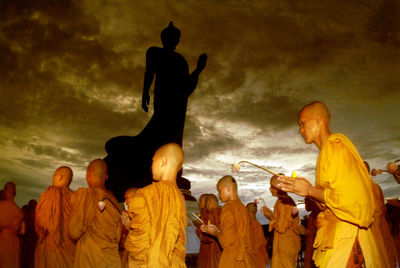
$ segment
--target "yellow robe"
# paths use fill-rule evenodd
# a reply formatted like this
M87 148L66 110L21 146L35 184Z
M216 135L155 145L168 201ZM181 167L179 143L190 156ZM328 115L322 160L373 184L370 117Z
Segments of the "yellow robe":
M211 238L206 235L206 233L203 233L200 228L202 224L197 224L196 234L197 234L200 240L200 245L198 257L198 264L199 268L207 268L209 258L210 254L210 249L209 245L211 242ZM208 214L207 210L204 208L202 209L201 210L201 215L200 217L206 225L208 222Z
M233 201L229 201L222 207L221 218L220 233L218 237L220 243L223 249L218 268L246 268L255 267L254 251L251 240L250 220L250 216L246 207L242 204L240 200L235 200Z
M274 219L270 221L269 227L269 231L274 231L273 244L273 248L271 264L271 268L279 268L277 267L287 268L296 267L298 255L300 248L299 222L299 218L298 214L293 216L292 212L295 205L294 201L288 196L283 196L278 198L274 206Z
M342 134L332 134L322 146L318 159L316 170L316 186L322 187L325 203L317 218L317 223L318 229L314 244L314 252L313 259L318 267L345 267L348 261L352 248L357 236L359 240L365 260L366 267L384 267L379 255L373 236L369 228L374 220L375 206L372 186L372 182L365 165L351 141Z
M266 248L267 243L265 238L263 229L261 225L256 218L250 217L251 239L253 246L256 265L255 267L258 268L263 268L267 267L268 258L268 254Z
M0 267L13 268L20 268L20 253L21 247L20 240L18 236L21 231L24 232L24 218L22 210L13 202L8 200L0 201Z
M40 268L59 268L66 268L73 267L73 262L75 251L75 244L68 234L68 223L70 219L71 211L71 197L72 191L65 187L49 186L46 191L42 193L40 200L36 208L35 227L38 237L35 253L35 267Z
M217 238L213 236L203 233L201 244L206 251L206 255L201 261L200 257L198 262L199 268L217 268L220 260L221 254L221 250L219 242ZM221 208L216 208L209 211L207 211L207 218L204 220L206 224L210 223L220 228L220 222Z
M376 242L382 261L384 261L385 265L384 267L391 268L397 268L395 247L393 238L390 232L390 228L386 218L386 206L385 206L383 193L379 185L374 182L372 184L373 186L375 199L376 209L374 217L375 219L371 226L371 230L375 238Z
M186 240L185 233L185 228L187 223L186 208L184 197L176 186L168 182L160 181L138 190L129 207L129 212L131 219L131 229L125 243L125 247L129 252L129 267L147 267L151 268L164 267L186 267L185 261L186 249L185 244Z
M71 198L72 206L72 211L70 221L68 225L68 230L70 235L73 239L77 240L75 257L74 262L74 267L121 268L121 262L118 247L121 235L122 225L118 203L114 196L110 193L100 188L80 188L77 192L73 193ZM101 211L98 204L103 199L106 207Z

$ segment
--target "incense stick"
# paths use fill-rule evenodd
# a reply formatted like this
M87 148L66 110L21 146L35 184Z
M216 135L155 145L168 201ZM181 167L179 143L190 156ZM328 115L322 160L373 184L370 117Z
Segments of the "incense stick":
M192 213L200 222L204 224L204 221L193 212Z

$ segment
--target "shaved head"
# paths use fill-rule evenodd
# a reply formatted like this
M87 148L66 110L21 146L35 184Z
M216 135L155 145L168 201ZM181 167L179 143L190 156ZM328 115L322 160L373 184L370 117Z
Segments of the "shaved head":
M7 200L13 200L16 194L16 186L14 182L7 182L4 187L3 194L4 198Z
M208 194L205 200L205 205L207 210L209 211L215 208L217 208L219 207L218 202L218 198L213 194Z
M176 185L176 177L178 173L182 168L183 163L184 159L184 154L181 146L175 143L169 143L160 147L155 153L152 160L152 170L153 178L157 181L163 180L167 180L172 182Z
M72 169L67 166L62 166L58 168L57 168L53 176L53 185L58 187L69 186L72 180L73 174Z
M169 161L171 166L175 167L176 171L178 172L182 167L184 159L184 154L182 149L178 144L174 143L170 143L162 146L157 150L155 154L159 157L167 157Z
M331 117L328 109L324 103L320 101L315 101L311 103L304 106L300 111L300 113L306 112L313 116L314 116L317 114L319 114L323 120L325 120L328 124L330 121L330 119Z
M89 187L97 187L104 188L104 184L106 180L108 177L108 172L107 165L105 161L100 159L94 159L89 165L87 169L86 178L89 185Z
M256 214L257 212L257 204L253 202L251 202L246 205L246 206L248 210L251 214Z
M206 199L209 194L203 194L199 197L198 204L200 209L205 208L205 203Z
M124 196L125 198L125 203L129 206L137 192L138 188L132 187L127 190L126 191Z
M237 185L236 181L232 176L228 175L224 176L218 181L217 187L219 186L223 187L227 187L232 188L236 193L237 191Z

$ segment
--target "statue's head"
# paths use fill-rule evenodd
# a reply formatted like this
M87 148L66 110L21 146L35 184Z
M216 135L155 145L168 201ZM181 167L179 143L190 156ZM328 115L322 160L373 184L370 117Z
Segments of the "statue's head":
M164 29L161 33L161 40L164 48L171 50L174 50L178 44L180 40L180 31L178 28L174 27L173 23L171 20L168 27Z

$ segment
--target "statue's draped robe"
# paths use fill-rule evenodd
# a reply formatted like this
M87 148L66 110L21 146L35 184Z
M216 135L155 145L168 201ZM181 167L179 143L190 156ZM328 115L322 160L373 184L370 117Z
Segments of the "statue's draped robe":
M68 230L71 237L77 241L74 263L75 268L81 267L112 268L121 268L121 262L118 247L121 235L122 225L118 203L114 196L109 192L99 188L80 188L77 192L73 193L71 198L72 204L72 211L70 221L68 225ZM101 212L98 203L104 199L105 207Z
M240 200L236 200L232 201L229 201L223 206L220 219L221 219L220 230L221 231L218 238L223 250L218 267L221 268L229 267L236 268L246 268L255 267L254 252L251 240L250 220L250 216L246 207L242 204Z
M24 216L22 210L13 202L8 200L0 201L0 267L13 268L15 267L20 268L20 253L21 247L20 240L18 236L20 231L24 224Z
M318 229L314 244L314 253L313 258L317 266L324 267L345 267L352 251L352 249L357 237L363 253L366 267L384 267L384 264L380 258L376 243L371 231L370 227L374 220L374 216L376 208L374 200L372 181L367 170L365 165L354 146L348 138L341 134L332 134L322 146L318 158L316 170L316 187L322 187L325 203L323 204L323 210L318 214L317 221Z
M299 222L299 218L298 214L293 215L293 210L295 207L294 201L288 196L283 196L278 198L274 206L274 219L271 220L269 226L269 231L274 231L273 240L273 248L271 264L271 268L287 268L296 267L298 255L300 248Z
M175 185L165 181L159 181L138 190L129 207L129 212L131 219L131 228L125 243L125 247L129 252L129 267L146 267L150 268L167 267L171 267L175 268L186 267L185 261L186 251L185 241L186 243L185 228L187 224L186 207L183 195Z
M72 191L66 187L49 186L46 191L41 194L40 200L36 208L35 227L38 237L35 253L35 268L68 268L73 267L73 261L75 253L75 243L69 235L68 230L68 225L71 214L71 199Z

